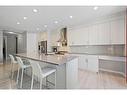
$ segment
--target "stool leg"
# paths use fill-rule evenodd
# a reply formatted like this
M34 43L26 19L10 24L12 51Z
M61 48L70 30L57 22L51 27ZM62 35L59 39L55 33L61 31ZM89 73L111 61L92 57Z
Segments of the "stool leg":
M22 88L22 87L23 75L24 68L22 68L22 72L21 79L20 88Z
M15 64L11 63L12 64L11 69L11 79L13 79L14 72L13 67L13 65Z
M56 89L56 71L55 74L55 84L54 88Z
M17 83L18 85L19 73L20 68L18 66L17 78L16 84Z
M33 84L34 76L32 73L32 77L31 86L31 90L33 88Z
M42 88L42 78L40 78L40 91Z
M48 78L46 75L46 88L48 88L47 78Z

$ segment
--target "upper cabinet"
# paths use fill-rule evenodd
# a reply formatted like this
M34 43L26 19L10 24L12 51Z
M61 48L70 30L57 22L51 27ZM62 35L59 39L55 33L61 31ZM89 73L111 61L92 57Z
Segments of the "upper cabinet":
M103 22L90 25L87 27L72 29L71 28L68 32L68 39L70 47L72 45L103 45L118 44L125 44L125 19L123 18L118 18L120 19L115 19L107 21L105 21Z
M89 27L89 45L97 45L98 43L98 25L91 25L93 26Z
M89 30L90 30L89 33L89 45L103 45L110 44L110 23L109 22L105 22L105 23L96 24L92 26L91 26Z
M111 22L111 44L125 44L125 24L124 19L117 19L119 20L115 20Z
M110 37L111 39L110 31L110 22L104 22L106 23L102 23L98 25L98 45L103 45L110 44Z
M88 45L88 41L89 35L88 37L89 33L88 35L89 31L89 28L80 28L82 29L78 28L80 29L70 29L67 31L68 35L67 33L68 39L69 46L70 45Z

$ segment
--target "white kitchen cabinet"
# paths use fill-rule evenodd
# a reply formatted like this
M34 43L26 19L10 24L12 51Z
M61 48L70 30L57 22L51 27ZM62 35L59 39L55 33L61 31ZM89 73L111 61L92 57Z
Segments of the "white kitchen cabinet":
M88 62L87 67L88 65L87 69L91 71L98 72L99 68L99 65L98 56L92 55L88 55Z
M88 40L89 28L87 27L88 28L84 27L86 28L74 29L72 29L68 31L68 42L70 46L73 45L88 45Z
M98 56L92 55L80 55L79 60L79 68L85 70L93 71L94 72L98 72L99 68Z
M112 21L111 22L111 44L125 44L125 24L124 19L120 19Z
M89 31L89 45L103 45L110 44L110 23L109 22L106 22L102 23L96 24L90 27L88 28L90 28Z
M94 55L90 55L80 54L72 54L70 55L78 56L78 65L79 69L93 71L94 72L98 72L99 68L99 63L98 59L99 61L98 56Z
M76 38L76 36L75 31L71 29L69 29L67 33L68 43L71 47L72 44L73 46Z
M110 23L109 22L105 22L105 23L98 24L98 27L96 32L98 33L97 37L98 35L98 38L97 41L98 39L97 44L100 45L107 45L105 44L109 45L110 43L110 37L111 39L110 30Z
M92 25L94 26L90 26L89 29L89 45L97 45L98 43L98 25Z
M87 56L85 55L79 55L79 61L78 59L79 65L79 69L87 70L87 63L88 65Z

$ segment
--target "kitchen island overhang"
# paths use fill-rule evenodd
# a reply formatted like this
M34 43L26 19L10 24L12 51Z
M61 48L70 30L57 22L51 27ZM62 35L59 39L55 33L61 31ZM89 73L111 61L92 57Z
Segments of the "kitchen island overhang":
M36 53L19 53L21 54L16 54L16 56L20 56L19 57L34 61L35 62L39 62L40 66L42 67L45 65L43 64L48 64L48 65L53 67L56 68L56 89L77 89L78 87L78 57L70 55L55 55L57 54L52 55L48 55ZM54 77L52 75L50 78L49 76L49 80L53 82L54 81Z

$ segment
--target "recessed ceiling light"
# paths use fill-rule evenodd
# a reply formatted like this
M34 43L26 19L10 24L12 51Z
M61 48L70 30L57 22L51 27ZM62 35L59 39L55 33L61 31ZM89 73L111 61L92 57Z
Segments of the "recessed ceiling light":
M38 27L37 30L40 30Z
M59 21L54 21L55 24L59 23L57 22Z
M13 34L15 32L9 32L7 33Z
M37 9L33 9L33 13L34 11L35 13L39 11Z
M97 6L92 9L96 10L98 9L98 8Z
M72 16L68 16L72 19L74 17Z
M47 26L48 25L44 25L45 29Z
M26 18L28 17L23 17L24 20L28 19Z
M17 22L18 26L20 23L21 22Z

